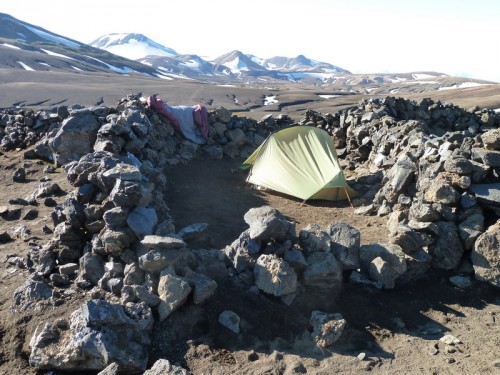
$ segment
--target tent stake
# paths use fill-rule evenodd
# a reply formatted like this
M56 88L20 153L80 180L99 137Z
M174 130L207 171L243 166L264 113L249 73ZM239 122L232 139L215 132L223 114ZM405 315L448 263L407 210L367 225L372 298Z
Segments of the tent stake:
M347 197L350 204L351 208L354 208L351 201L350 197L347 190L345 186L344 185L344 189Z

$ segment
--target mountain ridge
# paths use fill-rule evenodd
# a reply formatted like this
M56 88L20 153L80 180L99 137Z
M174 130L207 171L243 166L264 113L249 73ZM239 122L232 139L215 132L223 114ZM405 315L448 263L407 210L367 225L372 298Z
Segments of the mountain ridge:
M495 82L467 78L451 77L438 72L382 73L353 74L348 70L326 62L310 59L303 55L293 57L279 56L264 58L234 50L213 59L206 59L196 54L181 54L171 48L166 47L139 33L114 33L105 35L93 41L95 46L82 43L20 20L0 12L0 69L12 69L36 71L63 71L78 74L92 74L97 72L107 74L136 75L167 80L194 80L211 84L235 85L259 88L277 87L288 84L300 83L306 86L321 87L343 93L372 94L419 93L444 89L459 88L490 84ZM145 55L136 59L124 57L110 51L122 47L121 54L143 51L134 57Z

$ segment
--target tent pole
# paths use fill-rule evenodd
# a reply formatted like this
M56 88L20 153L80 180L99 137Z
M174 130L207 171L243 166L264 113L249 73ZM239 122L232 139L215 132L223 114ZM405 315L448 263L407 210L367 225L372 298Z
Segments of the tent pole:
M354 208L351 201L350 197L347 190L345 186L344 185L344 189L347 197L350 204L351 208Z

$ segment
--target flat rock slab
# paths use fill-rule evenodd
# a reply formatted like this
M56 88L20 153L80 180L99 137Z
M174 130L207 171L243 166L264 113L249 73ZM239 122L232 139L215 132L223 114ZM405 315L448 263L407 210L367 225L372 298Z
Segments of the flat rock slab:
M500 207L500 183L494 183L490 184L474 184L470 187L473 192L478 200L485 203Z
M145 246L150 249L160 248L165 249L176 249L186 247L186 243L180 237L173 235L164 236L152 235L146 235L141 242Z

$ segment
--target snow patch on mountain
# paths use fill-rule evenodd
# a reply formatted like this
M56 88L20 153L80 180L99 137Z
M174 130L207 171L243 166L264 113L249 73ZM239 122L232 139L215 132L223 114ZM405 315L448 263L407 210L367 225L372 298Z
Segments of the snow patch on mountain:
M14 49L20 50L21 48L18 47L14 45L6 43L2 43L4 44L0 44L3 46Z
M168 56L170 57L178 55L176 51L153 41L142 34L118 33L111 33L103 36L89 43L91 46L102 49L120 56L135 60L151 55L160 56Z
M17 61L18 64L22 66L25 70L30 71L34 71L36 70L32 68L26 64L20 61Z
M107 63L99 59L95 58L91 56L85 56L87 57L103 64L107 66L110 70L123 74L134 73L138 73L138 72L128 67L124 67L120 68L117 67Z
M49 55L54 56L55 56L67 59L74 60L75 60L74 58L61 54L53 52L49 50L43 49L41 48L42 51Z

